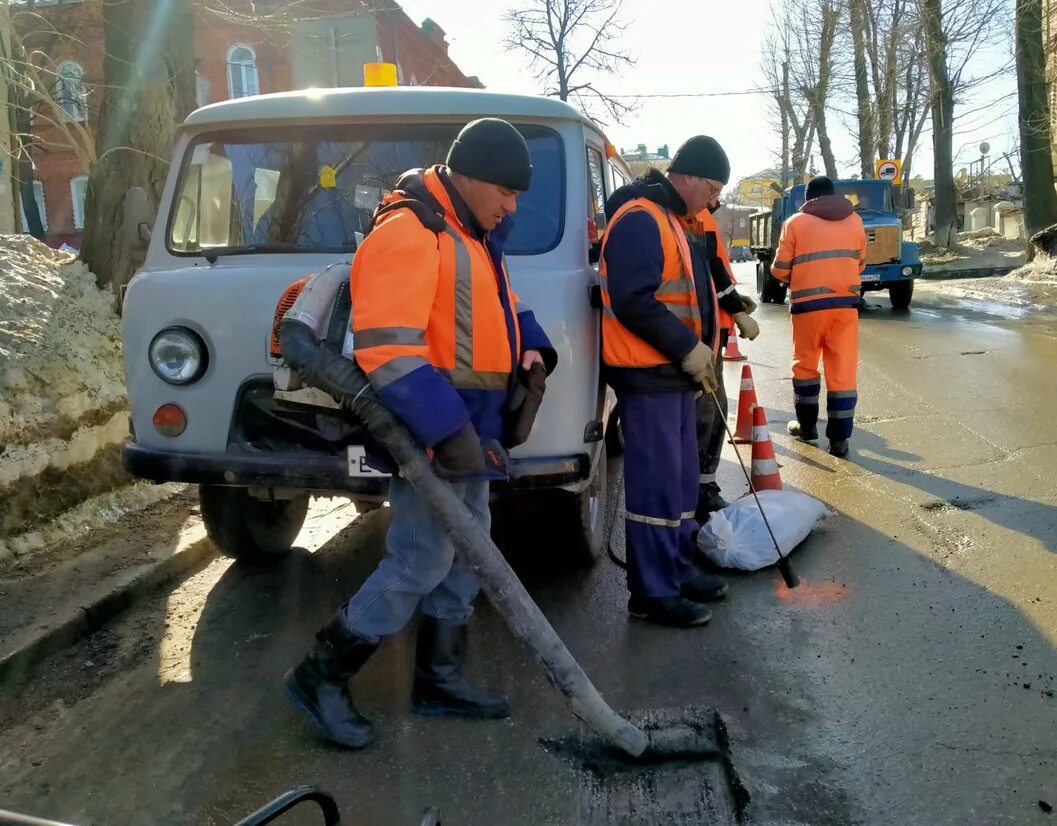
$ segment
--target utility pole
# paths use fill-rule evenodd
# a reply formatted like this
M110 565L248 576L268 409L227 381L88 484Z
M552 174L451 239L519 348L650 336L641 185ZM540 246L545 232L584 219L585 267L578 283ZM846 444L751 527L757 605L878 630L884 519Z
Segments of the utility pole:
M789 73L788 60L784 60L783 65L783 82L781 114L782 126L782 154L780 186L783 193L788 181L787 172L789 161L789 142L788 109L790 104L789 87Z

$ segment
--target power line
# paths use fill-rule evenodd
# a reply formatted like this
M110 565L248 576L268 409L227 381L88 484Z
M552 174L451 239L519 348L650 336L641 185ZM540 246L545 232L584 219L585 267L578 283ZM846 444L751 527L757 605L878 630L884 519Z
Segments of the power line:
M759 88L746 90L714 92L680 93L655 93L633 94L615 95L607 94L606 97L617 99L643 99L666 98L692 98L742 96L763 94L772 95L776 93L777 89Z

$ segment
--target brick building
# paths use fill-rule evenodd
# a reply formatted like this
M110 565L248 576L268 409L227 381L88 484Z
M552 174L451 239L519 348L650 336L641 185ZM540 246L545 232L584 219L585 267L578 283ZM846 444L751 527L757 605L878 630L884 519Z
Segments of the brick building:
M401 84L468 87L482 86L476 77L467 77L448 55L444 30L430 18L417 25L393 2L375 3L344 0L316 0L313 8L298 4L300 19L282 19L281 14L265 26L250 14L251 7L257 14L286 5L278 0L256 0L255 4L226 1L222 12L208 0L196 0L195 38L197 99L199 106L231 98L311 87L360 86L363 82L363 64L380 60L396 63ZM58 107L35 118L32 128L36 195L50 245L79 244L84 222L84 201L87 183L84 147L93 146L103 72L103 37L100 0L37 0L35 14L15 14L14 24L27 47L47 56L44 72Z

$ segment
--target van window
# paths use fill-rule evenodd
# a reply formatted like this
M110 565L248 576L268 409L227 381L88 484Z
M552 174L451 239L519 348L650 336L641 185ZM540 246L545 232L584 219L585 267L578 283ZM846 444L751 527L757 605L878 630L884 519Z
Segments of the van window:
M605 164L601 152L588 145L587 150L587 163L589 180L588 205L589 239L593 242L600 238L606 226L605 207L607 195L605 183Z
M261 252L348 252L355 249L358 235L366 232L377 203L405 171L442 162L461 124L353 124L340 126L284 127L229 130L198 136L185 155L168 229L168 247L173 254ZM537 125L518 125L529 145L534 173L530 190L519 197L514 226L505 250L510 254L538 254L554 248L562 238L565 182L562 140L555 131Z

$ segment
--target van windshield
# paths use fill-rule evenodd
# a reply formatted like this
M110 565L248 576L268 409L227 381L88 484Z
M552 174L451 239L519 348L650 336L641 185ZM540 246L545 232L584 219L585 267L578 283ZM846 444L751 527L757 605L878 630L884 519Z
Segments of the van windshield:
M228 130L199 136L185 154L167 234L169 251L178 255L292 252L353 252L367 230L376 205L406 170L442 162L461 124L356 124L352 125ZM519 197L513 231L505 247L508 254L538 254L556 247L562 235L564 198L564 166L562 141L554 130L534 125L518 125L530 148L533 172L531 189Z

